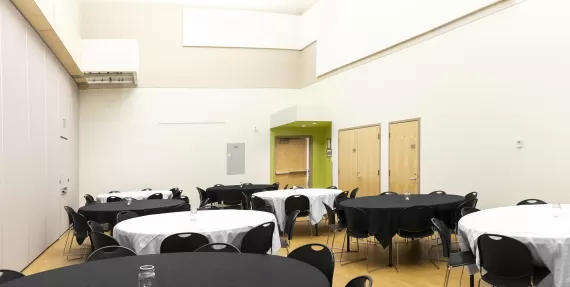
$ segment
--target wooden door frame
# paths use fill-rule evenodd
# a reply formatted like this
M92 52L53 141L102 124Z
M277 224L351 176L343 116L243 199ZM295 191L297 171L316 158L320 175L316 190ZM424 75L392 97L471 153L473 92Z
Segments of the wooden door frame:
M421 167L421 118L419 117L417 118L412 118L408 119L389 122L388 129L389 134L388 149L388 167L389 171L388 182L388 189L390 189L390 179L391 175L390 168L390 159L391 149L390 140L391 136L390 132L390 128L392 124L396 124L417 121L418 123L418 143L419 147L418 152L418 174L417 178L418 194L421 194L421 180L422 176Z
M309 171L310 169L308 181L309 183L309 188L311 188L313 183L313 172L314 174L313 165L313 136L309 135L292 135L290 136L285 135L281 136L274 136L274 145L273 150L274 148L273 156L274 160L273 165L273 177L275 180L277 159L276 154L276 145L279 139L289 139L304 138L308 138L309 140Z
M379 153L378 162L379 172L378 188L379 194L382 193L381 184L382 180L381 179L381 170L382 172L381 166L382 148L381 139L382 131L382 127L381 123L375 123L377 124L372 124L359 126L340 129L338 130L337 135L337 163L338 161L337 168L337 181L339 180L340 176L340 164L339 155L340 149L339 151L340 141L340 132L345 131L361 129L361 128L378 127L379 129Z

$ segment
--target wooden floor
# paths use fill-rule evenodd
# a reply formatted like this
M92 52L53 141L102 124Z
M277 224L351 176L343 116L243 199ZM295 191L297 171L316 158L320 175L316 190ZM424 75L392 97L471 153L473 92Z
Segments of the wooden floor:
M388 261L388 249L385 250L378 245L369 245L371 269L383 268L368 274L365 260L345 265L336 262L333 287L344 287L349 280L359 275L370 275L374 281L374 286L422 286L426 287L435 286L443 286L446 263L441 261L439 271L427 258L427 243L423 240L419 242L411 242L401 245L400 252L400 273L394 268L385 267ZM68 261L62 254L66 238L65 234L24 270L24 274L28 275L65 266L83 263L82 259ZM309 237L307 222L296 222L294 238L291 243L292 246L290 250L308 243L326 243L328 233L324 225L320 229L320 236ZM459 286L459 280L462 268L456 268L452 270L449 286ZM361 242L360 247L360 253L345 253L342 259L355 259L357 255L363 257L366 245ZM343 233L337 233L335 244L335 253L340 251L342 245ZM463 277L462 286L469 286L469 277L466 271ZM280 249L279 255L286 256L286 249ZM336 260L340 260L340 252L334 256ZM356 245L353 241L351 248L356 250ZM475 276L475 285L479 277ZM432 253L435 257L435 248ZM79 247L74 244L74 249ZM394 248L394 259L396 257Z

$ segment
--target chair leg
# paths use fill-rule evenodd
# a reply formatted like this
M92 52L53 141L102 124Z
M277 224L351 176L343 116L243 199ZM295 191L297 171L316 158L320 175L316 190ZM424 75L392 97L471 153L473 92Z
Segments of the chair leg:
M460 278L460 287L462 286L462 279L465 267L466 266L462 266L462 268Z
M397 256L396 261L396 271L399 272L399 245L397 240L395 240L396 244L396 258Z
M344 240L343 238L343 242L341 250L341 257L339 262L343 263L342 262L342 257L344 253L344 249L347 236L343 236Z
M66 237L66 241L64 245L63 254L65 257L66 253L66 249L69 239L71 233L71 229L69 228L68 228Z
M451 269L452 268L448 266L447 270L446 271L444 282L444 287L447 287L448 285Z
M437 269L440 269L439 264L438 266L439 260L439 252L438 255L438 261L434 261L432 257L431 256L430 252L431 250L430 246L431 236L428 239L427 243L428 245L427 252L428 250L428 261L429 259L431 263L432 262Z

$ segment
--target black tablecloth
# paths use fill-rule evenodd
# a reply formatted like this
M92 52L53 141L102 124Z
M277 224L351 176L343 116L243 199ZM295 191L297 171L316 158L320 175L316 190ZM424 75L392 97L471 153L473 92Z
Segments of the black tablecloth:
M241 186L239 185L231 185L207 188L206 192L210 202L229 201L234 201L241 200L242 197L241 192L243 192L250 197L254 193L264 191L273 188L273 185L269 184L254 184L252 185Z
M226 253L177 253L169 254L136 256L96 261L53 270L14 280L1 286L10 287L42 287L46 286L61 287L118 287L137 286L137 279L139 267L143 265L154 265L158 287L179 287L184 286L215 287L265 287L269 286L276 287L321 287L330 286L326 277L317 269L303 262L279 256Z
M109 223L113 225L116 224L116 217L119 212L124 211L132 211L142 216L144 215L165 213L173 211L175 207L185 203L184 201L176 199L158 199L154 200L133 200L130 206L125 201L106 203L99 203L86 206L79 208L78 212L83 215L89 220L95 221L101 223Z
M411 195L409 200L405 200L405 196L401 195L390 195L363 197L346 200L340 203L347 214L354 208L358 208L363 210L369 214L370 218L370 224L369 233L375 236L376 239L385 247L390 246L393 236L397 233L398 217L400 211L405 208L418 205L429 206L433 208L436 213L436 217L442 220L451 227L457 206L466 200L463 196L451 195L431 195L423 194L421 195Z

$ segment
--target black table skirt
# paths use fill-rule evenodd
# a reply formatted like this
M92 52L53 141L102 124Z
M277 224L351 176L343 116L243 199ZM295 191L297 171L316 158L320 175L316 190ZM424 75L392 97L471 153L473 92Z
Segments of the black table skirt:
M364 210L370 217L370 223L369 234L373 235L385 248L391 244L393 236L397 233L399 212L405 208L418 205L431 206L435 211L436 217L444 221L448 226L452 226L455 216L456 210L461 203L465 201L464 196L450 195L431 195L424 194L420 195L411 195L409 200L405 200L405 196L399 195L372 196L346 200L340 203L341 206L347 215L356 208Z
M116 217L119 212L124 211L132 211L142 216L144 215L165 213L172 212L175 207L185 203L184 201L176 199L155 199L153 200L133 200L131 205L127 205L125 201L106 203L98 203L89 205L79 208L78 212L83 215L89 220L95 221L101 223L109 223L115 226L116 222Z
M251 197L253 193L269 190L274 186L270 184L254 184L252 185L241 186L239 185L230 185L215 187L211 187L206 190L207 195L211 202L230 201L237 201L242 199L241 193L244 192L247 196Z
M143 265L154 265L158 287L179 287L183 286L220 287L232 286L237 287L321 287L330 286L326 277L317 269L303 262L279 256L248 254L222 253L175 253L168 254L136 256L96 261L71 266L40 273L15 280L1 286L4 287L43 287L47 286L60 287L116 287L137 286L137 279L139 267Z

